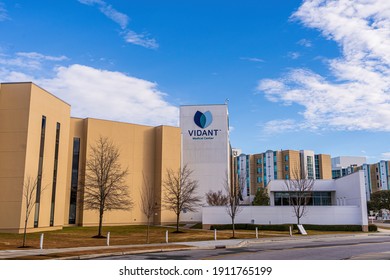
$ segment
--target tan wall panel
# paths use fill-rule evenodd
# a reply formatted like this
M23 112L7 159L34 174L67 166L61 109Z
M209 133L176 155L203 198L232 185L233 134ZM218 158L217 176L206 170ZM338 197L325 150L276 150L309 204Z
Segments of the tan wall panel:
M46 116L46 123L44 153L42 180L42 189L39 218L39 227L45 228L50 226L50 214L52 193L56 132L56 125L58 121L61 125L60 134L56 191L55 206L54 226L63 226L64 202L64 195L66 184L67 165L68 143L70 111L70 106L46 91L33 84L31 88L31 94L27 144L25 172L26 177L30 176L36 178L38 171L39 153L40 149L42 116ZM34 217L34 213L32 213L31 221L28 223L33 222ZM22 206L22 214L24 210L24 203ZM23 227L22 221L20 226Z
M21 219L21 209L24 169L25 165L25 159L27 135L29 108L31 83L23 84L1 84L0 93L0 187L1 196L0 203L0 230L4 230L7 228L17 229Z
M145 223L146 219L142 213L140 207L140 192L143 185L143 173L147 176L154 174L155 151L155 143L154 128L152 127L116 122L107 121L92 119L88 119L88 128L86 146L86 160L88 160L90 148L91 145L95 145L96 141L100 136L109 138L117 146L120 151L120 162L123 169L127 167L129 173L126 180L128 187L128 191L134 203L133 209L127 211L110 211L105 213L104 220L105 224L130 224ZM98 221L98 212L84 209L82 221L83 225L96 225Z
M0 231L13 231L18 232L21 216L21 212L22 190L23 182L22 178L0 178Z
M85 162L82 161L84 157L81 156L82 152L86 149L84 148L85 144L86 134L86 120L77 118L71 118L70 123L70 129L68 141L67 171L65 195L64 214L64 225L69 225L69 215L71 188L72 172L73 156L73 152L74 138L80 138L80 148L79 171L79 176L80 176L82 172L82 167L85 166ZM79 209L76 209L76 224L80 223L80 213ZM78 184L78 189L81 189L80 184ZM78 193L78 198L80 202L80 196ZM79 181L80 181L81 177L79 177Z
M28 116L29 112L27 110L23 109L8 110L4 109L0 109L0 124L2 132L12 133L23 132L27 131L28 125Z
M160 185L156 184L156 188L161 187L161 196L163 199L164 193L163 183L166 178L167 169L179 170L181 163L181 134L180 129L175 127L163 126L162 128L161 157L161 174ZM171 211L166 211L163 205L161 213L161 223L171 223L176 221L176 215Z
M331 156L329 155L321 154L319 155L320 165L320 172L322 177L319 179L332 179L332 171L331 160Z

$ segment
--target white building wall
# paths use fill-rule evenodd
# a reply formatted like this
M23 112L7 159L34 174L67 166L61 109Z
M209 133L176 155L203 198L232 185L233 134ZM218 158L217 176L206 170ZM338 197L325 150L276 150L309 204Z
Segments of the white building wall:
M242 154L237 159L239 163L238 178L240 186L242 189L242 195L243 201L240 202L243 204L248 204L251 202L250 191L250 164L249 160L250 160L248 155Z
M364 173L362 170L350 175L334 180L315 180L313 191L327 191L334 192L339 205L329 206L307 206L307 214L300 220L304 224L335 224L361 225L368 226L366 198L364 180ZM282 180L273 180L268 186L270 194L271 206L251 206L241 207L242 211L238 215L236 219L236 223L275 224L296 223L297 220L292 207L288 206L274 206L274 198L273 193L279 191L286 191L285 182ZM203 212L202 221L204 225L221 224L231 224L230 218L226 211L226 207L204 207Z
M210 190L214 191L223 190L227 179L230 178L230 152L228 122L228 110L227 105L199 105L195 106L180 106L180 125L182 136L182 166L186 165L193 171L192 178L198 181L199 187L196 195L201 196L203 205L206 205L205 194ZM201 221L201 207L195 212L182 213L181 221ZM206 115L206 127L199 127L195 122L194 117L197 111Z
M380 184L381 190L387 190L389 189L388 178L387 165L387 161L380 161L379 165L379 169L378 171L380 179Z
M334 180L336 191L336 198L342 198L346 206L355 206L359 207L360 211L360 215L359 216L361 220L360 224L364 225L368 225L366 191L364 181L364 170L359 170L359 171L347 176Z
M309 175L309 169L312 174L311 176L307 176L309 177L307 178L314 179L316 178L315 165L315 158L314 151L306 150L301 150L300 152L301 162L301 166L302 170L307 174L305 175ZM311 159L311 163L308 162L308 157L312 158Z
M367 164L363 164L362 169L363 167L364 176L364 180L366 196L367 201L369 201L370 200L370 196L372 191L371 187L370 170L370 166Z
M332 225L362 225L361 212L359 206L307 206L307 215L301 218L301 224L307 224ZM243 210L238 214L235 220L235 224L251 224L251 223L264 225L271 224L296 224L297 220L292 207L286 206L244 206L240 208ZM217 207L204 207L203 212L202 221L203 225L231 224L231 219L226 211L226 207L219 206Z
M366 163L366 157L352 156L341 156L332 158L331 157L332 169L341 168L346 168L352 165L360 166Z
M274 152L270 150L269 150L265 152L265 156L266 168L265 173L266 171L266 180L265 185L267 185L270 181L274 179L275 166L274 161Z

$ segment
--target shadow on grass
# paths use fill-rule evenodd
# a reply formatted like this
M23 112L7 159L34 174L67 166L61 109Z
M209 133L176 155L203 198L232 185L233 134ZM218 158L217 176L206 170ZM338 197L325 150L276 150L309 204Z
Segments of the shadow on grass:
M182 234L186 232L181 231L174 231L171 233L176 234Z
M102 235L94 235L96 236L92 236L92 238L101 239L106 239L106 237Z

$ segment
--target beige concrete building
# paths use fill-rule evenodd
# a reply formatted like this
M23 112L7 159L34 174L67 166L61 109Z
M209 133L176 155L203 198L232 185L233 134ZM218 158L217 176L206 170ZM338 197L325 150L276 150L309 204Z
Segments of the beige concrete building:
M1 84L0 91L0 231L20 232L24 227L24 223L26 202L23 194L26 189L24 185L29 177L37 181L37 193L34 199L36 203L28 222L28 229L33 230L57 229L63 227L67 173L67 165L70 118L70 105L60 100L46 91L31 83L22 83L18 84Z
M70 118L70 105L32 83L2 83L0 89L0 232L22 232L24 227L26 203L24 194L28 177L37 179L37 191L34 195L35 206L29 217L27 228L28 232L59 229L64 226L79 225L87 226L98 225L98 212L85 209L82 198L82 188L86 163L89 157L90 149L100 136L109 138L120 151L120 163L123 168L128 168L126 184L134 205L132 209L127 211L107 211L104 216L104 225L141 224L147 222L140 208L140 195L145 183L144 176L154 189L157 196L156 203L161 205L162 193L162 183L168 167L175 170L180 169L181 149L180 129L176 127L164 126L155 127L103 120ZM174 220L172 213L162 210L154 216L154 224L170 222Z

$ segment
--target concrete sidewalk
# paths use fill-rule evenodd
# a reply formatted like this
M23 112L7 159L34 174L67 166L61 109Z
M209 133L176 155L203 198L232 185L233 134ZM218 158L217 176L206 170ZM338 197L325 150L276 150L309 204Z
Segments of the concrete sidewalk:
M238 239L216 240L190 242L166 243L154 244L132 245L105 246L87 247L64 248L44 249L40 249L0 250L0 260L13 259L22 257L26 259L30 256L38 256L63 253L71 255L75 252L74 256L64 257L60 257L56 259L88 259L98 257L114 255L135 254L181 250L205 249L234 248L243 247L252 244L256 244L274 242L295 242L298 240L305 241L311 241L320 239L335 240L345 238L349 238L352 236L390 236L390 228L388 229L381 229L378 233L356 234L342 234L320 235L304 236L282 237L277 237L253 239ZM384 252L386 253L370 254L359 256L353 259L390 259L390 252ZM84 255L82 252L86 252Z

